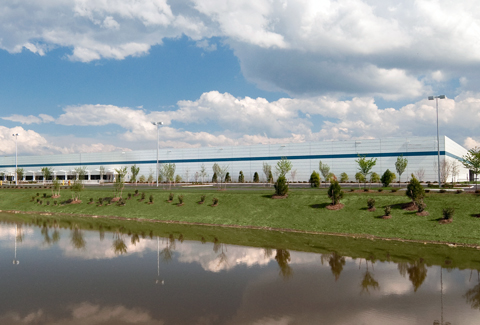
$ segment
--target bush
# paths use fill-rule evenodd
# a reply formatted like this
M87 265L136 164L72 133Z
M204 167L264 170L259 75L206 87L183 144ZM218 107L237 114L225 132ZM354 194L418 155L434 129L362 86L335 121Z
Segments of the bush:
M371 175L370 182L373 183L379 183L380 181L380 176L375 172L374 171Z
M391 206L386 206L384 209L385 214L386 216L390 216L391 214Z
M101 205L103 204L103 198L100 197L98 200L98 204Z
M144 200L145 198L145 194L143 191L141 194L141 199Z
M59 203L55 200L54 203L55 206Z
M138 191L139 192L137 188L135 191L135 195L138 195Z
M43 193L43 198L46 198L47 196L47 194L45 193Z
M131 199L132 195L131 193L128 193L128 199Z
M344 192L341 189L341 187L338 181L332 181L328 190L328 196L332 201L332 205L334 205L338 204L343 197Z
M392 189L391 192L394 193L398 191L398 189Z
M369 198L367 201L367 205L369 209L371 209L375 207L375 199L373 198Z
M259 181L259 176L257 172L254 173L253 181L256 183L260 182Z
M168 198L169 201L173 201L174 197L174 194L173 193L169 193L169 198L168 196L169 200Z
M183 204L184 200L184 196L182 195L178 195L179 204Z
M212 183L217 183L218 182L218 178L216 173L214 173L212 177Z
M93 203L94 199L92 197L91 199L90 197L89 202Z
M480 194L480 190L475 190L476 195L477 194Z
M364 187L364 192L369 192L369 189L365 188Z
M213 205L217 205L219 201L219 199L214 197L212 200L213 204Z
M416 203L418 211L419 213L420 211L420 213L424 211L426 207L426 204L422 201L420 201Z
M395 174L388 169L387 169L382 176L380 180L383 185L383 187L388 187L393 181L396 177Z
M320 180L319 173L313 171L310 177L309 181L312 188L315 187L317 187L318 188L320 184Z
M453 217L455 211L454 208L449 207L451 208L444 208L442 212L443 212L443 218L447 220L451 220Z
M441 189L440 188L439 193L446 193L446 190L445 189Z
M354 192L356 190L354 188L350 188L350 192Z
M430 191L431 190L427 189L426 188L425 193L430 193Z
M285 176L281 175L282 176L279 176L274 186L275 188L275 195L279 196L283 196L287 195L289 189L286 180Z
M379 188L378 191L378 192L382 192L383 190L383 188Z
M46 205L50 205L50 201L48 201L47 200Z
M240 183L244 183L244 176L243 171L240 171L239 173L238 182Z
M459 194L461 194L463 191L459 189L457 189L456 193Z
M343 183L348 182L349 178L347 173L343 172L342 174L341 172L340 178L340 182Z
M149 198L149 202L152 203L153 203L154 199L153 195L150 195Z
M412 173L412 177L407 187L406 195L414 202L422 201L425 195L425 193L424 189L420 183L415 177Z

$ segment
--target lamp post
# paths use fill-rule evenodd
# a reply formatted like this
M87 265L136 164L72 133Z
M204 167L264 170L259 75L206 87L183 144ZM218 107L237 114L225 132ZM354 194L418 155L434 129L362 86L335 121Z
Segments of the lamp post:
M18 185L18 180L17 167L18 169L17 162L17 157L18 149L17 145L18 133L15 134L13 134L11 135L15 137L16 152L15 155L15 185Z
M158 171L159 153L159 125L163 125L163 122L152 122L152 124L156 126L157 130L157 151L156 168L156 185L158 188Z
M429 95L428 100L432 100L435 99L436 101L436 109L437 129L437 144L438 156L437 154L438 162L438 178L439 188L441 188L440 171L441 165L440 167L440 162L439 135L439 131L438 112L438 99L445 99L445 95L440 95L436 96L430 96Z

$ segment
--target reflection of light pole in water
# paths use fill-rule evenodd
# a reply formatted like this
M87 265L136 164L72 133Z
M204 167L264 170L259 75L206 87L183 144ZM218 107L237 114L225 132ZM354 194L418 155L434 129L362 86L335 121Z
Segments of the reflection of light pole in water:
M15 226L15 240L14 257L13 264L18 266L19 262L16 258L16 254L17 240L18 229L17 228L17 223Z
M157 277L156 284L160 284L162 285L164 284L164 280L160 280L159 260L160 255L159 250L159 238L157 235Z
M441 267L440 279L441 285L441 322L438 322L438 320L435 320L433 324L436 325L444 325L443 316L443 267ZM447 325L451 325L450 321L444 324Z

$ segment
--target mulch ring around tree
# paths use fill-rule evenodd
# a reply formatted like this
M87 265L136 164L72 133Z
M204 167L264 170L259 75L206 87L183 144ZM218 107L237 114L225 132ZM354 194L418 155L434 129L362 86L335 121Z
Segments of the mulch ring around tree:
M429 212L428 212L424 210L425 211L419 212L417 212L416 215L419 216L429 216Z
M215 207L218 206L218 203L214 204L211 204L211 207Z
M200 205L204 203L206 201L198 201L198 205L199 203Z
M177 207L178 205L179 207L184 205L186 203L177 203Z
M272 195L272 197L270 198L275 199L284 199L288 198L288 194L282 196L280 195Z
M401 208L404 210L409 211L414 211L418 209L418 208L414 202L407 202L409 203L402 204Z
M111 199L111 202L116 202L120 200L122 198L118 197L115 197Z
M83 202L80 200L73 200L67 204L79 204Z
M473 217L478 218L480 218L480 214L477 214L473 215Z
M374 207L370 208L366 210L370 212L375 212L376 210L376 208Z
M330 210L338 210L343 209L345 205L341 203L340 203L333 205L331 204L326 206L327 209Z
M453 222L453 219L440 219L439 222L439 224L448 224Z
M382 219L390 219L393 217L390 215L385 215L380 217Z

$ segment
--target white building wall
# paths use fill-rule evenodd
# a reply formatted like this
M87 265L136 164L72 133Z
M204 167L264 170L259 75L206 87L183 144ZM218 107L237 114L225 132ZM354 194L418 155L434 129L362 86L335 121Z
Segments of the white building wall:
M269 163L275 176L275 165L281 157L287 157L293 163L293 169L297 171L296 181L307 181L313 170L318 171L318 165L320 160L330 166L330 171L339 178L342 172L346 172L352 181L359 167L355 161L360 154L378 159L372 171L382 175L387 168L396 174L395 165L396 158L402 154L409 160L407 168L401 177L401 181L408 181L412 174L423 168L424 180L436 181L437 177L436 165L437 157L437 146L436 137L407 137L403 138L394 138L336 141L294 143L262 145L189 148L184 149L164 148L159 150L159 162L175 162L176 172L185 180L188 172L188 181L193 181L195 173L199 172L202 164L207 168L208 176L205 180L211 180L213 174L212 167L215 162L222 166L229 165L228 170L233 181L237 181L240 170L244 171L245 181L253 181L254 172L258 172L261 180L265 180L262 163ZM75 167L84 166L93 175L98 175L100 166L104 166L108 173L113 173L116 168L127 166L129 171L133 163L140 167L139 176L155 175L157 151L153 150L59 155L35 156L18 156L18 165L26 171L36 172L38 176L42 167L48 166L53 168L58 175L62 175L66 172L72 174ZM447 137L440 137L440 151L452 162L466 154L467 150ZM13 173L15 164L14 157L0 157L0 172ZM468 171L461 166L458 181L468 180Z

